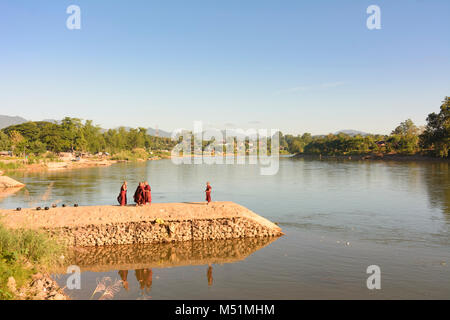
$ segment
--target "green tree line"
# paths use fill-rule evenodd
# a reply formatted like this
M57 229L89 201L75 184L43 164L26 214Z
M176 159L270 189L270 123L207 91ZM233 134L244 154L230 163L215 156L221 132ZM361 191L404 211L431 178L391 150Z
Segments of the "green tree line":
M93 124L92 120L87 120L83 123L81 119L66 117L59 123L40 121L36 122L32 121L12 126L5 128L0 131L0 150L12 150L16 155L27 154L39 155L48 151L56 153L63 152L86 152L94 154L100 152L107 152L111 154L115 154L120 152L141 148L149 151L154 150L170 150L176 143L169 138L152 136L148 134L145 128L129 129L122 128L105 130L98 126Z
M403 122L392 131L390 135L357 135L353 136L342 133L323 136L313 136L308 133L296 136L280 134L280 148L287 151L292 154L317 154L334 156L337 155L360 155L374 153L393 153L410 155L418 153L440 157L448 157L450 145L450 97L445 97L440 108L440 113L430 113L426 119L427 123L424 129L420 129L409 119Z
M115 154L136 149L155 150L170 150L180 141L174 141L169 138L156 137L148 134L145 128L128 129L124 128L104 130L100 127L93 124L92 120L87 120L83 123L81 119L65 117L60 123L55 123L42 121L25 123L8 127L0 131L0 150L11 150L16 154L33 154L37 155L50 151L55 153L62 152L88 152L94 154L100 152ZM450 97L444 97L439 113L430 113L426 119L427 123L423 129L419 128L409 119L401 123L388 135L357 135L353 136L342 133L323 136L313 136L309 133L295 136L290 134L284 135L280 132L280 147L281 151L297 154L299 153L329 155L358 155L374 153L425 154L446 158L449 154L450 142ZM203 140L202 144L203 150L211 142Z

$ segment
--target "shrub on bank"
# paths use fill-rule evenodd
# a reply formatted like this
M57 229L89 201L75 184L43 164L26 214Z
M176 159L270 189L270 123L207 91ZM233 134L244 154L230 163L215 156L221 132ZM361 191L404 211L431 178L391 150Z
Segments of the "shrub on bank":
M44 269L52 264L57 263L59 258L64 252L64 247L43 233L35 230L12 230L5 227L0 223L0 300L10 299L14 299L14 295L7 286L9 277L14 277L18 288L30 281L33 274L37 272L39 267Z
M10 162L4 162L0 161L0 169L5 170L13 170L22 168L24 166L22 162L18 161Z
M148 159L149 155L145 149L137 148L130 151L122 151L112 156L112 160L122 160L131 161L144 160Z

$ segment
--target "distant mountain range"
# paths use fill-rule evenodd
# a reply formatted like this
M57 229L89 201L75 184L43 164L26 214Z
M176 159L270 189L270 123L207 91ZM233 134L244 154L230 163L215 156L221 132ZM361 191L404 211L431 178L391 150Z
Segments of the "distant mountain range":
M28 121L28 120L18 116L12 116L0 115L0 129L2 129L12 125L17 125ZM349 129L341 130L335 133L336 134L343 133L352 136L360 135L365 136L370 134L365 132ZM158 137L171 137L171 133L164 130L158 129ZM147 132L149 135L156 136L156 129L148 127ZM44 119L44 121L55 123L59 123L59 120L49 119ZM234 134L238 137L244 136L242 134L229 130ZM128 131L131 127L125 127Z
M13 116L0 115L0 130L9 126L21 124L26 122L30 120L17 116L13 117ZM158 136L161 137L171 137L171 133L163 130L158 129ZM147 133L150 135L156 136L156 129L152 128L147 128ZM43 119L45 120L40 120L42 121L54 123L58 123L62 122L60 120L50 119ZM124 127L129 131L130 127Z
M161 137L165 137L169 138L171 137L171 133L160 129L158 129L158 136ZM151 128L147 128L147 132L149 135L156 136L156 129Z
M355 136L357 135L366 136L371 134L365 132L349 129L345 129L347 130L341 130L335 133L336 135L340 133L342 133L346 134L350 136Z
M17 125L22 123L27 122L27 120L21 117L17 116L10 116L0 115L0 129L2 129L12 125Z
M157 130L149 127L150 128L146 128L148 134L153 136L166 137L170 138L171 137L171 133L160 129L158 129L158 136L156 133ZM125 127L124 126L125 130L129 130L132 128L130 127ZM119 129L119 127L118 127L114 129ZM104 129L105 131L108 129Z

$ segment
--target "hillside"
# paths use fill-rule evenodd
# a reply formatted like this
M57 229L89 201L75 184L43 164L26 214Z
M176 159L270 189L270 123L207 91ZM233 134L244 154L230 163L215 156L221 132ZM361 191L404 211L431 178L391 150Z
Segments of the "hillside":
M17 116L12 116L0 115L0 129L6 128L7 127L13 125L21 124L22 123L27 122L27 120L21 117Z

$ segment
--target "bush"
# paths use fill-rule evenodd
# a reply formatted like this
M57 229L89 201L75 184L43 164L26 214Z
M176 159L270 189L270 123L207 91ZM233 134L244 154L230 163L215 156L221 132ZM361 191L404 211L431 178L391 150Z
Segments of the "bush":
M45 268L57 262L59 257L64 251L64 247L60 245L54 240L50 238L45 234L41 232L33 230L12 230L7 228L0 224L0 299L13 299L14 297L7 287L7 282L9 277L14 277L18 287L30 280L32 274L37 272L36 267Z
M144 159L144 160L148 159L149 155L145 149L137 148L130 151L122 151L118 153L115 154L112 158L112 160L121 160L132 161L136 161L140 159Z
M13 170L18 169L23 167L23 163L19 161L9 162L8 163L2 162L0 160L0 169L5 170Z

